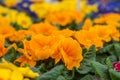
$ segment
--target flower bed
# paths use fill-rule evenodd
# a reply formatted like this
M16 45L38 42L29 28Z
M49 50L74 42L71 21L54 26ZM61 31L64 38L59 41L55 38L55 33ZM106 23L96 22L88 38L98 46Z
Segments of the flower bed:
M99 10L99 4L89 5L86 0L81 1L80 6L81 6L80 11L77 11L76 0L70 1L63 0L62 2L52 4L44 2L43 0L35 1L34 0L28 1L30 0L22 1L5 0L1 2L0 9L0 42L1 40L0 47L0 80L119 80L120 78L120 48L120 14L115 11L110 11L113 13L108 12L105 14L101 14L101 7ZM67 5L72 4L69 6Z

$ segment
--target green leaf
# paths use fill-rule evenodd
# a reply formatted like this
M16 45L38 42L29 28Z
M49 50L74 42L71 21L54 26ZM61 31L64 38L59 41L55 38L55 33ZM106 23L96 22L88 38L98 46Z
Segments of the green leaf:
M78 73L82 74L86 74L87 73L92 69L91 66L91 62L94 61L95 61L96 57L96 50L94 45L92 46L91 46L89 50L86 52L86 50L84 54L83 52L83 58L84 56L83 62L82 60L80 68L76 69Z
M110 55L109 58L110 59L112 63L117 61L117 59L115 55L113 54L114 55Z
M63 76L60 76L56 79L59 80L66 80Z
M98 62L93 61L92 64L91 64L96 73L103 79L101 80L110 80L108 78L107 71L107 67L106 66L101 64Z
M81 30L84 23L82 21L81 23L77 23L76 31L77 30Z
M120 60L120 44L116 43L117 44L114 44L115 53L113 53L117 55L115 56L119 59L117 60Z
M112 63L109 57L106 59L106 63L109 69L112 68L113 68Z
M26 35L26 39L29 41L30 41L32 36L30 35L28 35L27 37Z
M7 47L11 45L11 44L8 39L5 39L5 43L4 46Z
M34 67L30 67L31 70L40 74L39 68Z
M12 48L14 47L10 48L8 52L3 56L4 59L10 62L13 62L16 58L17 55L14 48Z
M77 25L75 21L73 21L72 24L71 24L67 27L72 30L76 30Z
M109 70L110 75L111 79L112 80L120 80L120 73L115 71L116 70L110 69Z
M87 75L81 79L79 80L93 80L93 76L91 75Z
M97 54L96 57L96 61L102 63L100 64L105 64L105 61L108 56L108 55L104 53L105 54Z
M17 24L18 23L11 23L12 26L17 30L22 30L22 26Z
M98 52L98 54L103 54L107 52L111 53L112 55L113 53L113 49L114 51L113 44L110 44L105 46L104 47L99 49Z
M57 80L57 79L61 74L64 68L64 66L63 65L59 65L55 67L49 71L43 74L39 77L38 76L37 80Z
M3 57L4 59L10 62L15 62L13 61L22 55L24 54L17 52L16 51L12 46L8 51Z

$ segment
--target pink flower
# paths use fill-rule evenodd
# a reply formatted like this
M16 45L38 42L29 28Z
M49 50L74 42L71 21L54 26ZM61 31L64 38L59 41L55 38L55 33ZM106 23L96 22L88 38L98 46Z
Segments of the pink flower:
M119 71L120 71L120 62L115 62L113 63L114 69L114 70Z

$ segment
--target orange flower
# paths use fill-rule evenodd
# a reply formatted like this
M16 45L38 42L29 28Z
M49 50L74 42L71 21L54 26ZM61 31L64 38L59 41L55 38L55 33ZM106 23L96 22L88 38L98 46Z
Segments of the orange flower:
M87 18L89 19L86 19L82 28L82 29L87 30L88 30L92 27L92 23L91 19Z
M69 10L66 10L62 11L55 11L50 13L46 16L45 21L49 22L55 25L58 24L60 24L62 26L66 26L68 24L72 23L72 21L74 21L78 23L83 21L83 20L85 16L84 14L76 11Z
M30 28L29 30L32 31L37 34L42 34L49 35L54 31L58 29L54 26L53 26L46 22L47 23L41 23L33 24Z
M12 27L10 26L4 26L0 27L0 34L4 35L6 38L12 35L15 31L16 30Z
M105 19L101 14L101 17L97 18L95 18L93 22L96 24L103 24L107 21Z
M109 26L109 29L111 29L110 36L116 41L120 41L120 34L119 30L116 29L118 28L111 26Z
M76 40L74 40L71 38L67 38L61 35L57 36L47 36L40 34L33 36L31 40L30 41L24 40L24 49L18 49L18 51L22 52L26 58L33 61L37 61L47 59L50 57L54 58L56 63L62 59L62 60L65 64L65 67L66 65L69 70L70 70L74 67L78 67L80 66L80 62L81 62L83 58L82 55L82 50L79 44ZM21 62L24 63L24 62L25 61Z
M53 55L52 54L52 58L56 59L55 60L55 64L56 63L60 61L61 58L62 60L65 64L65 67L66 65L68 69L71 70L72 70L73 67L78 67L76 68L80 67L80 63L82 60L83 59L82 54L82 50L79 44L76 40L74 40L71 38L65 38L64 36L60 36L59 38L60 40L59 41L59 45L57 49Z
M1 35L0 36L0 56L1 58L4 54L5 56L5 54L8 50L9 49L4 47L5 38Z
M53 53L56 48L57 43L54 42L57 40L53 40L53 37L51 36L45 36L41 34L40 34L33 36L31 40L29 41L25 40L23 41L24 45L24 49L23 50L21 49L18 50L23 53L26 57L27 58L31 60L37 61L46 59L50 57Z
M13 34L8 37L10 41L14 41L18 42L24 40L25 38L26 37L31 35L35 35L34 34L32 31L26 30L20 30L13 33Z
M110 20L106 20L106 23L109 25L113 26L117 28L118 27L120 27L120 23L117 21Z
M116 22L118 22L120 19L120 14L114 13L109 13L104 15L106 19L106 21L108 20L112 20L111 19Z
M48 14L48 17L47 15L45 21L46 19L46 21L51 23L54 24L54 25L59 24L62 26L66 26L66 25L71 23L73 21L72 16L70 16L69 12L65 11L62 11L58 12L50 12L52 13Z
M120 25L119 20L120 22L120 14L113 13L110 13L102 15L100 17L94 20L94 22L100 24L98 23L102 24L107 23L105 24L111 25L117 27L119 27Z
M100 37L93 31L79 30L81 31L76 32L74 36L78 41L80 44L87 48L88 48L92 45L95 45L97 47L102 47L103 45L103 43Z
M0 15L0 27L10 26L10 21L6 18Z
M113 29L109 28L109 25L95 25L94 27L90 28L90 31L92 31L96 33L101 39L102 40L106 42L109 42L111 39L110 34L112 30Z
M85 17L85 14L77 11L71 11L71 12L73 15L73 19L74 19L76 23L78 23L82 22ZM69 12L70 14L70 11Z
M60 30L56 30L51 34L57 36L59 35L62 35L66 37L68 37L73 36L73 35L75 31L73 31L67 28L67 29Z
M5 35L3 36L7 37L16 31L15 30L10 24L10 21L6 18L0 15L0 34Z
M21 56L21 57L15 60L15 64L17 62L22 63L20 65L21 67L25 66L26 62L27 63L31 66L35 66L36 62L25 57L26 56Z

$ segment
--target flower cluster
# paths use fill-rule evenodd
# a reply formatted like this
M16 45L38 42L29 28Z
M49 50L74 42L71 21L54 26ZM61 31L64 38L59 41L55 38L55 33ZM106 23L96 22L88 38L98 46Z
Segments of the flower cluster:
M94 14L92 12L98 11L96 5L87 5L87 0L82 0L80 4L81 10L77 11L76 3L77 4L76 0L69 1L63 0L60 2L53 4L48 3L43 0L31 0L27 2L22 0L15 1L11 0L4 0L0 6L0 42L1 40L0 47L0 80L32 80L33 78L36 80L61 80L62 77L65 80L76 80L80 79L85 80L91 77L91 80L98 79L100 78L104 80L108 80L112 77L112 80L118 79L119 80L120 78L118 75L117 78L113 79L113 75L117 76L116 75L119 71L119 62L117 63L115 62L120 61L120 33L120 13L113 13L103 14L97 15L97 18L93 17ZM28 8L29 10L37 15L37 17L33 17L28 13L14 7L22 3L23 8ZM106 77L105 70L109 73L110 78ZM68 79L69 73L72 73L72 77ZM93 76L96 72L98 75ZM92 68L95 70L93 72ZM30 4L26 3L30 2ZM112 63L114 63L113 65L112 67ZM72 4L69 6L67 5ZM6 59L7 61L3 60ZM17 79L16 77L17 74Z
M15 79L20 80L29 80L29 78L34 78L39 76L39 74L37 73L35 73L29 69L29 67L24 68L15 66L14 64L8 62L3 59L2 62L1 64L0 62L0 71L1 71L0 75L0 79L3 80L17 80ZM25 77L26 77L26 78L25 79Z

